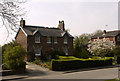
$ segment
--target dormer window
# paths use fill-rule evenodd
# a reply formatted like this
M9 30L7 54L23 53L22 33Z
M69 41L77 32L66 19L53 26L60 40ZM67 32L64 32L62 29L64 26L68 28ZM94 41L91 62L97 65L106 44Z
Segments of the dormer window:
M40 37L41 36L37 35L35 37L35 43L40 43Z
M64 40L64 44L65 44L69 43L67 42L67 38L65 36Z
M51 38L49 37L47 37L47 43L51 43Z
M54 44L57 44L57 37L54 37Z

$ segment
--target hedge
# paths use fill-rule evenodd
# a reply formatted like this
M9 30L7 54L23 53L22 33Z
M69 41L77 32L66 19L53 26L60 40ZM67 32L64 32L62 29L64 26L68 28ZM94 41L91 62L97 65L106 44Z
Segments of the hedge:
M120 64L120 57L117 57L117 63Z
M58 71L71 70L85 68L97 67L102 66L112 65L112 58L98 59L80 59L76 58L72 59L73 57L70 59L65 58L63 59L57 59L59 60L52 59L51 64L52 70L54 71ZM70 58L69 56L68 58Z

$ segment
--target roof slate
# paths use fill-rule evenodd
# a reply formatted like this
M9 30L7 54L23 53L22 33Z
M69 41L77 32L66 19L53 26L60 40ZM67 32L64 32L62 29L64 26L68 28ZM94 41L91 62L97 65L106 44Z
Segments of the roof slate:
M23 29L27 35L34 35L38 30L42 36L46 36L59 37L63 37L66 33L70 36L68 37L74 37L67 32L61 30L57 28L53 28L43 27L37 26L33 26L25 25L27 26L23 27Z
M99 33L97 34L91 37L91 38L104 37L112 37L116 36L120 34L120 30L115 30L117 31L109 31L105 33L107 34Z

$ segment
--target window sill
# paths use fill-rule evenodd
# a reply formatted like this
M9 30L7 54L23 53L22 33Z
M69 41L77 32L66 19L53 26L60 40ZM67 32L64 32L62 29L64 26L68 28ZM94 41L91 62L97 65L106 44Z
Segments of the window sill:
M64 42L64 44L69 44L66 42Z
M54 42L54 44L59 44L56 42Z
M41 54L35 54L35 56L41 56Z
M41 43L39 42L34 42L37 43Z
M51 42L46 42L49 44L51 44Z

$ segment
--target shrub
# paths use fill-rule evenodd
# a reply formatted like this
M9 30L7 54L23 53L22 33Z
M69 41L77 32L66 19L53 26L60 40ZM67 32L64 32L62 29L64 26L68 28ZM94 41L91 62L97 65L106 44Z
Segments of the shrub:
M120 57L117 57L117 63L120 64Z
M61 55L64 56L65 54L65 53L61 51L55 50L49 50L51 51L47 51L46 53L42 58L42 60L47 60L45 61L53 59L58 59L60 55L61 57Z
M84 58L85 59L90 57L90 53L83 47L80 49L80 53L76 54L75 53L75 57L80 58Z
M101 66L112 65L112 58L98 59L84 59L73 58L69 59L60 59L56 60L54 59L50 62L53 62L51 64L52 70L56 71L69 70L78 69L85 68L96 67Z
M102 39L97 39L94 41L90 41L88 47L88 51L92 53L92 54L96 56L105 57L105 55L111 53L111 50L112 52L115 47L114 43L109 40L109 39L104 38Z
M24 62L24 57L26 53L26 52L23 47L19 46L14 46L16 47L11 48L11 50L9 50L5 51L4 56L4 60L3 58L4 64L8 67L6 68L14 70L21 69L23 66L24 68L25 63Z
M28 62L32 62L35 61L35 56L34 52L28 52L27 55L27 60Z

